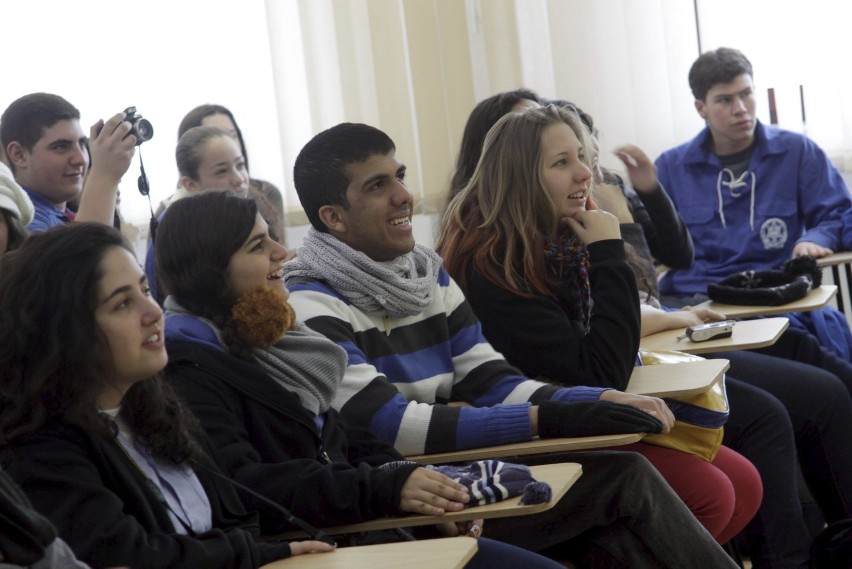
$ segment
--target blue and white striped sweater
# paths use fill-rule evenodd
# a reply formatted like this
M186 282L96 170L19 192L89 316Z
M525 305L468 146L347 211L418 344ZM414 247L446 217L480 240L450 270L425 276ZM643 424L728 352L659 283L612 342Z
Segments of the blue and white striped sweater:
M442 268L435 283L432 304L420 314L411 317L395 318L362 312L324 282L300 277L287 279L291 303L299 319L342 346L348 353L348 366L333 405L352 424L369 427L379 436L407 455L438 452L525 441L531 438L529 404L548 399L567 401L597 401L603 389L587 387L560 388L524 377L486 342L477 319L456 284ZM473 407L459 407L442 405L451 400L468 402Z

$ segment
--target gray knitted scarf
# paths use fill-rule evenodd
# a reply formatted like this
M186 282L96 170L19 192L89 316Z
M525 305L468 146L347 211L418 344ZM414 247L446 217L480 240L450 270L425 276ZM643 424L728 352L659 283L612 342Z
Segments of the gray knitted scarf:
M346 351L324 336L310 329L299 321L295 330L288 331L277 343L268 348L253 347L252 352L258 363L271 378L284 388L298 395L303 406L315 415L327 412L340 385L348 360ZM171 297L167 297L165 305L168 314L177 314L193 317L207 326L215 333L219 345L227 351L227 347L223 341L221 332L215 324L209 320L187 312Z
M441 258L431 249L418 245L409 253L388 262L376 262L363 253L355 250L329 234L320 232L310 227L296 257L284 265L285 277L307 277L325 281L336 291L345 297L353 304L366 313L385 313L393 317L413 316L423 311L431 302L432 293L442 262Z

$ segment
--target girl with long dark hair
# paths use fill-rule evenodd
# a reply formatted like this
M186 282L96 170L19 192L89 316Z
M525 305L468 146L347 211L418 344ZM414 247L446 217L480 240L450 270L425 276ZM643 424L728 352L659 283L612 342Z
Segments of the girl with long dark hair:
M32 237L0 261L0 301L4 308L0 323L0 456L5 470L19 484L37 511L48 517L79 558L94 566L254 568L291 554L332 549L322 542L258 543L256 515L246 513L230 483L221 479L216 463L208 456L196 420L184 409L171 388L158 375L166 364L162 310L150 297L145 277L127 243L115 229L99 224L80 223L56 228Z

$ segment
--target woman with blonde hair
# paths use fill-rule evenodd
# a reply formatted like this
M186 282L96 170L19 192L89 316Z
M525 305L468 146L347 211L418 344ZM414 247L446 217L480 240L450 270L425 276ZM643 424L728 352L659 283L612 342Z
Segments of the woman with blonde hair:
M557 384L606 386L624 390L632 371L638 347L640 318L635 278L626 260L617 218L597 208L591 198L592 179L589 136L576 114L551 106L504 115L487 134L480 160L469 182L449 204L437 244L448 271L460 285L482 322L486 336L501 352L509 334L515 350L506 359L518 366L517 359L544 361L540 370L521 369L528 375L545 377ZM643 443L628 447L649 459L720 544L737 534L753 516L762 498L760 480L750 462L724 446L710 463L689 454Z

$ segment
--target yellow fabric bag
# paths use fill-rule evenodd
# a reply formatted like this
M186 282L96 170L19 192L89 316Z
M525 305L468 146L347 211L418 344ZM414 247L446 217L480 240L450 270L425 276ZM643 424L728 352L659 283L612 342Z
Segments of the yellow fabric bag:
M671 409L675 417L675 424L670 433L644 436L643 442L674 449L694 455L709 462L714 459L722 443L723 429L729 414L729 409L725 386L725 378L724 373L708 390L699 394L669 398L663 398ZM702 360L700 356L675 351L655 350L638 350L637 365L651 365L679 363Z

